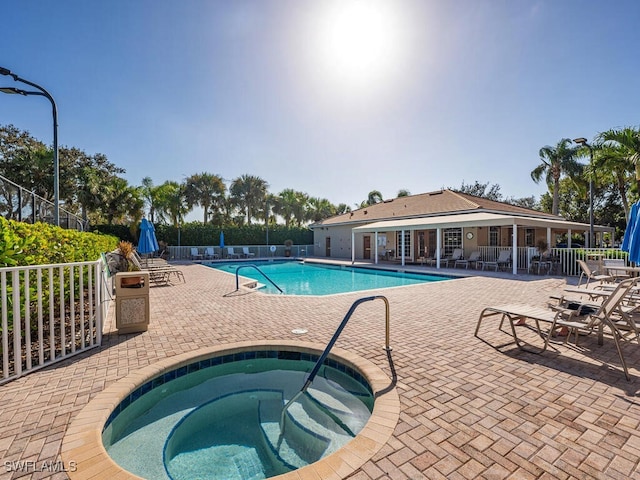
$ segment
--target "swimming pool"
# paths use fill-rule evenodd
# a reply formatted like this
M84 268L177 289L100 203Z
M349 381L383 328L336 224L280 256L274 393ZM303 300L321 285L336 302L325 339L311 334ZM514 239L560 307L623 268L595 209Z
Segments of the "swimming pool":
M327 360L307 392L286 411L284 429L280 425L283 407L300 389L318 357L302 351L257 350L204 359L165 373L149 381L131 393L112 413L102 434L104 444L110 456L125 469L144 478L179 480L206 478L213 480L256 480L283 474L314 462L336 451L355 436L366 424L373 409L373 394L369 385L359 372L334 360Z
M293 261L259 261L257 262L233 262L208 265L212 268L236 275L236 268L243 266L239 272L240 276L250 278L264 285L263 291L267 293L279 293L277 289L269 282L254 268L248 265L255 265L288 295L311 295L318 296L411 285L453 279L447 276L402 272L378 269L353 267Z

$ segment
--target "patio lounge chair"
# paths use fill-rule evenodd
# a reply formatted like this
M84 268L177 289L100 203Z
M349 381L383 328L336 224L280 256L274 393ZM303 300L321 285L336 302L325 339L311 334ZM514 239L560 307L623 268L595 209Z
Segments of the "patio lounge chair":
M233 258L238 259L240 258L240 254L239 254L234 251L234 247L227 247L227 257L229 258Z
M456 260L454 264L454 268L457 268L458 265L463 265L467 270L472 263L474 268L476 267L481 258L481 252L477 251L473 251L467 259L463 258Z
M581 286L583 278L586 278L585 288L589 286L590 281L596 281L600 283L606 282L610 282L614 280L614 276L606 274L599 274L597 270L593 271L585 260L576 260L581 269L581 273L578 282L578 286Z
M171 265L164 260L159 258L153 259L148 259L150 258L142 259L136 252L136 256L140 263L142 270L149 273L150 282L156 285L167 285L170 283L171 275L173 275L184 283L186 282L183 272L172 265Z
M620 340L622 336L618 323L621 319L618 315L620 304L634 286L636 279L628 279L619 283L611 294L605 297L600 305L588 312L583 312L580 308L572 309L562 305L556 306L541 307L519 304L514 304L486 307L480 314L474 335L479 338L478 333L483 319L498 315L501 317L500 329L505 319L509 321L513 338L517 346L522 350L538 354L545 351L553 334L557 328L565 327L576 334L580 332L589 334L598 329L598 343L603 344L603 332L605 325L609 330L612 336L627 380L630 378L625 360L620 345ZM524 343L518 339L516 331L516 322L524 319L531 319L535 321L537 332L544 340L543 346L536 350L525 347ZM540 327L540 322L550 323L550 327L545 334Z
M243 252L243 256L246 258L250 258L255 257L255 254L251 252L250 252L248 247L244 247L242 248Z
M604 259L604 267L608 275L612 276L614 281L620 281L630 277L630 275L624 267L626 267L626 261L623 259ZM623 267L621 268L615 268L617 267Z
M451 256L444 258L440 259L442 264L443 262L448 269L449 263L450 262L455 262L461 259L463 259L463 250L459 248L455 248L451 255Z
M193 260L199 260L203 259L203 255L200 253L198 248L196 247L191 247L190 253L192 261Z
M219 255L216 253L214 248L212 247L207 247L205 250L204 258L207 259L219 259Z
M482 270L484 270L487 266L491 267L495 267L495 272L502 267L509 267L511 264L511 250L501 250L497 259L493 261L482 261Z

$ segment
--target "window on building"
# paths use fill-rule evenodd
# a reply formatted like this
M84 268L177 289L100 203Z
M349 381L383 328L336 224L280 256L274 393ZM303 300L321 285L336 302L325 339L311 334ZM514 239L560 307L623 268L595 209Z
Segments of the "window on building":
M499 227L491 226L493 227L489 227L489 246L500 246L500 227Z
M529 247L533 247L535 244L535 229L530 228L526 228L528 229L525 229L525 246Z
M404 231L404 254L405 258L411 257L411 250L412 252L411 243L411 231ZM397 255L399 258L402 254L402 232L398 230L397 235L397 251L398 249Z
M444 256L450 256L456 248L462 248L462 228L450 228L448 229L444 229L443 233L444 249Z

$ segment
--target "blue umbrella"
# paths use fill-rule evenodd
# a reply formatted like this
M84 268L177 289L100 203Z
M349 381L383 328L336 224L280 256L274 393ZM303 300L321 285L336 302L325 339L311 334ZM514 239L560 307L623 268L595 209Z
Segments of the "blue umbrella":
M629 246L636 221L638 212L639 205L640 201L632 205L630 213L629 220L627 227L625 231L621 247L621 250L629 252Z
M640 202L638 202L632 206L629 220L623 241L622 249L629 252L629 260L635 263L640 263L640 223L638 216L640 213Z
M220 248L221 250L223 249L225 245L224 240L224 233L225 232L221 231L219 239Z
M140 227L140 236L137 248L138 253L143 254L152 253L160 249L155 235L155 230L152 223L145 218L143 218Z

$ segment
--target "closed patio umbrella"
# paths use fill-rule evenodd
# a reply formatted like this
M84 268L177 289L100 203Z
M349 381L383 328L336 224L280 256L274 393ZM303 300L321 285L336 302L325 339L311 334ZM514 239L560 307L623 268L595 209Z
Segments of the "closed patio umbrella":
M640 263L640 221L638 221L638 216L640 213L640 202L637 202L632 206L627 227L625 230L621 250L629 252L629 260L636 263Z
M224 241L224 232L222 231L220 232L219 243L221 251L223 249L224 249L225 244Z
M140 236L137 248L138 254L145 254L152 253L160 249L155 235L155 230L152 223L145 218L143 218L140 225Z

